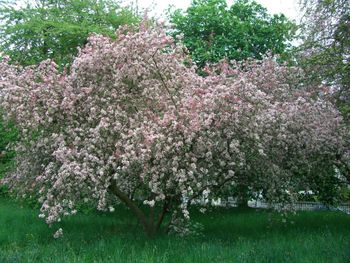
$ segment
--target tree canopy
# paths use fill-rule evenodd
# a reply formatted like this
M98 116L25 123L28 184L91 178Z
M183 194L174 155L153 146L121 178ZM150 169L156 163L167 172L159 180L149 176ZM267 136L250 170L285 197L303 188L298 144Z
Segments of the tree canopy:
M72 62L73 57L77 54L77 48L82 47L86 44L88 35L93 32L110 36L114 36L114 32L120 25L132 23L138 20L131 10L127 8L122 8L117 2L110 0L66 0L62 1L52 0L37 0L35 1L29 1L22 7L18 8L17 1L2 1L0 5L0 50L11 57L11 60L26 65L36 64L48 58L52 59L61 67Z
M188 228L184 227L190 218L189 205L197 200L214 198L224 189L244 180L248 180L254 189L263 189L266 199L272 202L289 203L302 186L307 187L309 183L308 177L318 171L321 176L328 176L326 168L335 166L339 157L346 153L343 137L347 134L338 111L326 97L316 97L312 86L299 85L300 72L298 68L279 65L274 58L268 57L259 62L255 60L235 65L223 62L208 68L206 77L199 76L181 44L176 43L161 27L147 27L143 22L139 28L119 28L117 40L103 36L91 35L86 46L79 53L69 71L60 72L53 61L47 60L36 66L24 67L8 64L6 60L0 63L1 82L0 91L1 106L5 108L6 119L15 119L20 135L17 150L17 169L1 181L20 195L36 193L42 205L40 215L49 224L59 221L62 216L75 214L77 203L84 202L102 211L113 210L117 201L130 207L149 235L159 230L166 220L168 229L185 234Z
M346 119L350 119L350 22L350 1L346 0L310 0L306 1L300 1L304 12L303 23L303 42L300 48L300 61L310 80L313 81L325 83L333 87L336 92L337 102Z
M202 67L208 62L216 62L224 58L231 60L243 60L249 58L255 58L260 59L269 51L276 55L281 55L282 58L287 58L289 49L291 46L290 42L294 35L295 25L283 15L269 15L266 9L258 3L248 0L235 0L232 6L228 6L225 0L193 0L191 6L186 10L180 10L170 11L170 20L174 27L174 34L183 34L183 41L192 56L195 63Z

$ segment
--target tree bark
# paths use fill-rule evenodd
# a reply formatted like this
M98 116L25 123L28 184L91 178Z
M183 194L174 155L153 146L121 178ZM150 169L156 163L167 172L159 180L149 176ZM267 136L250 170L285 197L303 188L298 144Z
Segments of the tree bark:
M244 209L249 208L248 204L249 196L249 192L248 186L244 184L241 184L237 186L237 207L240 208Z
M111 183L113 184L110 187L111 191L126 205L127 205L136 216L142 225L147 234L151 234L152 230L152 228L144 212L124 193L117 187L115 183Z
M112 183L110 187L110 189L114 195L115 194L127 207L129 207L143 227L143 228L147 235L151 237L155 235L160 229L162 223L168 210L169 206L169 201L167 200L164 201L163 207L159 214L157 218L157 220L155 220L155 216L156 208L151 206L150 210L149 217L138 207L132 199L131 199L117 187L116 183Z

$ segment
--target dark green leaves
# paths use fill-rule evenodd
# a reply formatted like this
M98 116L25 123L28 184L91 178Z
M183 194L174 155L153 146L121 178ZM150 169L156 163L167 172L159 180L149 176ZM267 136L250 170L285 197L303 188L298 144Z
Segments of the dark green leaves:
M296 26L283 15L270 16L265 8L253 1L243 0L238 0L230 7L227 5L225 0L200 0L193 1L191 6L185 11L181 10L177 10L170 12L170 19L175 28L174 34L184 33L184 43L189 50L195 62L202 68L207 62L216 62L223 58L227 58L231 60L243 60L250 57L261 59L269 50L274 54L278 54L283 57L287 57L290 46L289 41L293 39L295 27Z
M0 50L11 57L12 61L18 62L24 65L36 64L43 60L50 58L62 67L63 66L70 63L77 52L77 47L85 45L88 35L93 32L113 37L116 29L121 25L135 22L139 19L129 9L120 7L118 3L108 0L93 1L91 0L79 0L49 1L45 0L32 3L21 9L16 8L13 1L0 4Z

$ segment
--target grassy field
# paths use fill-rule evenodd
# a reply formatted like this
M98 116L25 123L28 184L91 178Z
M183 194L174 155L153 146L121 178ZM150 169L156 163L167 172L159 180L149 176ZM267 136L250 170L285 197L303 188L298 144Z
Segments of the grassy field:
M240 211L236 209L216 209L203 216L194 212L193 219L203 224L204 228L200 235L183 238L176 236L161 235L151 239L147 238L136 224L136 220L126 211L106 215L100 214L78 215L65 220L61 224L65 232L63 238L55 240L52 236L55 229L48 227L38 216L38 211L15 204L5 200L0 200L0 263L29 262L136 262L192 262L196 263L205 262L336 262L350 262L350 216L334 212L303 212L290 218L294 223L283 223L278 215L261 210Z

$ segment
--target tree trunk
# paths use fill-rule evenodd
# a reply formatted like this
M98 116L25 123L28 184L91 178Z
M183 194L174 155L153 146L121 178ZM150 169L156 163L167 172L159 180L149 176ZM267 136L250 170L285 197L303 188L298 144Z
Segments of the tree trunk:
M241 184L237 186L237 207L240 208L245 208L243 209L249 208L248 204L249 196L249 190L247 185Z
M152 228L144 212L124 193L117 187L115 183L113 183L110 187L111 191L126 205L127 205L136 216L147 234L152 232Z
M150 210L149 217L135 204L133 200L132 200L124 193L119 189L115 183L111 184L110 189L125 205L131 209L131 210L135 215L140 223L143 227L144 230L149 237L153 236L159 232L161 225L164 219L165 215L168 211L169 203L167 200L164 203L162 210L159 215L156 221L155 218L155 207L151 207Z

